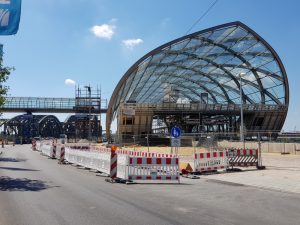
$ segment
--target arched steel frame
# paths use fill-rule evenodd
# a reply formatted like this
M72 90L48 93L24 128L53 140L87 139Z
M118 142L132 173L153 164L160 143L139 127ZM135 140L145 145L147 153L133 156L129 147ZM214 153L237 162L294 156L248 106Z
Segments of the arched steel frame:
M72 116L67 117L64 123L63 128L64 132L70 140L71 139L77 140L82 139L88 139L88 129L89 119L88 115L82 116L74 115L70 115ZM91 119L91 132L92 138L93 140L97 140L102 137L101 136L102 132L102 128L100 122L100 121L96 115L93 115Z
M142 96L138 96L141 89L146 85L147 81L151 78L151 74L147 77L145 82L140 85L140 81L144 76L148 68L152 66L157 66L152 72L152 75L159 66L163 67L163 61L167 55L184 55L195 60L202 60L215 67L215 69L221 69L237 86L235 93L240 87L239 78L226 68L231 66L234 69L248 69L254 76L257 84L246 79L242 79L245 85L249 85L258 90L260 94L260 102L254 102L257 104L266 104L265 96L267 96L276 104L281 105L285 105L287 109L289 104L289 90L287 74L280 58L273 48L260 36L250 28L241 22L237 21L213 27L181 37L165 44L151 51L138 60L124 75L120 80L115 89L111 97L108 107L106 122L107 135L109 134L111 122L120 102L120 100L125 101L129 99L134 100L138 97L139 100L146 99ZM217 46L225 51L218 53L212 53L218 56L230 55L239 59L242 63L237 65L231 64L229 59L226 63L217 63L206 56L200 57L198 55L188 52L188 48L184 49L192 39L196 39L200 35L211 32L230 27L241 28L248 34L238 40L233 38L226 40L226 43L220 44L207 37L200 37L201 43L199 46ZM280 70L282 77L274 73L270 72L258 67L253 67L245 57L240 53L236 52L229 47L225 45L230 42L234 43L231 47L239 41L244 40L250 40L250 39L254 41L252 46L247 46L250 48L244 50L242 53L248 51L246 55L255 57L260 56L272 56L272 58L277 64ZM261 80L262 78L258 74L258 72L264 73L267 76L275 79L281 82L284 89L284 101L282 102L264 87ZM217 79L202 71L187 67L184 69L193 71L199 75L206 77L212 82L216 84L216 86L221 89L225 99L227 99L227 103L231 103L227 93L226 89L230 90L230 86L225 84L219 83ZM249 52L248 50L258 43L261 43L265 47L268 52ZM185 67L182 65L174 65L175 61L164 66L166 70L160 71L159 76L167 76L166 69L173 64L176 68ZM186 44L180 51L173 50L169 51L172 46L180 43ZM129 96L126 92L131 89L137 75L142 69L144 69ZM247 101L251 104L255 103L242 91L244 102ZM159 53L163 54L158 62L152 62L154 56L158 55ZM212 96L212 90L207 91L208 88L204 89L199 83L199 87L205 90ZM151 93L157 93L155 89L146 96L151 96ZM144 68L140 69L139 66L144 67L143 63L147 69ZM130 82L127 84L128 79L131 78ZM283 118L285 119L288 110ZM196 50L195 46L193 46L193 50ZM273 61L264 63L267 64ZM185 78L181 77L181 79L187 79ZM180 60L177 61L179 64Z
M9 120L4 123L4 131L7 136L12 136L18 140L18 139L22 138L22 143L30 143L32 138L37 136L42 137L54 137L58 138L62 131L62 127L60 122L55 116L51 115L39 115L25 114L16 116Z

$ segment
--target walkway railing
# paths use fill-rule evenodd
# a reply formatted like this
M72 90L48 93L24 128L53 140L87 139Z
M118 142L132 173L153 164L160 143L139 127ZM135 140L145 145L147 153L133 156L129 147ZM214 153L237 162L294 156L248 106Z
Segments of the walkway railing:
M137 104L131 103L124 103L123 106L124 109L129 108L137 110L142 110L142 111L146 110L155 111L153 112L162 111L194 111L203 112L211 111L215 112L222 111L220 112L231 111L240 111L240 107L242 107L238 104L210 104L188 103L135 103ZM287 106L283 105L274 105L252 104L244 104L243 106L243 110L246 111L274 111L283 110L281 111L287 110Z
M29 111L36 112L40 111L47 112L68 112L72 113L73 112L84 111L88 112L89 106L89 101L84 101L84 105L82 100L79 101L74 98L53 98L31 97L6 97L6 100L4 106L0 108L0 111L7 112L12 112ZM106 100L101 100L101 105L99 100L96 105L92 99L91 104L92 112L97 113L102 113L106 112Z

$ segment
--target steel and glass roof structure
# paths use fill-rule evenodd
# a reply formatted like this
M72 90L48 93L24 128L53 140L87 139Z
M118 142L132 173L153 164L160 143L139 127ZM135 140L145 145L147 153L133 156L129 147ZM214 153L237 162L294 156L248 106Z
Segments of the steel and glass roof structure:
M281 105L288 106L289 100L289 91L287 75L283 65L279 57L272 47L261 37L257 33L241 22L232 22L207 29L178 38L155 49L144 56L131 67L120 80L113 93L108 107L107 120L107 125L110 125L112 118L119 106L123 102L150 103L160 103L166 100L166 96L176 92L177 97L174 101L195 102L210 104L240 104L240 77L241 73L243 104ZM207 93L207 102L203 102L202 93Z

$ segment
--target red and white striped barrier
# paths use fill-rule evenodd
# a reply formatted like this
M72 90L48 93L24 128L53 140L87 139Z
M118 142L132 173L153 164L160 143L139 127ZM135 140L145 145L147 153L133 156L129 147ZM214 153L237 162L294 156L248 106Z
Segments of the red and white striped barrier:
M115 179L117 176L117 155L115 149L111 149L111 154L110 169L110 177L111 179Z
M226 169L227 167L227 160L226 151L215 151L213 152L199 153L195 153L194 156L194 171L197 172L204 172L213 171L221 169Z
M51 158L54 159L56 158L56 154L57 144L57 139L53 139L52 144L52 153Z
M135 151L123 149L119 149L121 150L117 150L118 154L125 154L136 157L156 157L161 158L161 157L165 158L163 157L170 158L178 158L178 155L174 154L162 153L153 153L147 152Z
M36 145L36 139L33 138L32 141L32 150L35 151L37 150Z
M228 162L229 166L245 167L252 166L258 166L258 157L259 157L258 153L258 149L228 149L227 155L228 159Z
M122 154L118 150L117 169L117 177L124 180L131 181L143 181L166 182L180 182L179 167L179 159L174 157L135 157L129 154Z
M65 162L65 146L63 143L61 146L60 156L59 160L59 164L64 164Z

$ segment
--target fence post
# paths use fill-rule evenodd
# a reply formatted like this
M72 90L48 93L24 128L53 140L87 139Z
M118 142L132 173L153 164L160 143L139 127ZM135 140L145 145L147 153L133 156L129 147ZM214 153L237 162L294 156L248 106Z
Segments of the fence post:
M262 165L262 161L261 146L261 138L259 132L258 134L258 164L257 169L261 170L266 168L265 167L265 166Z

